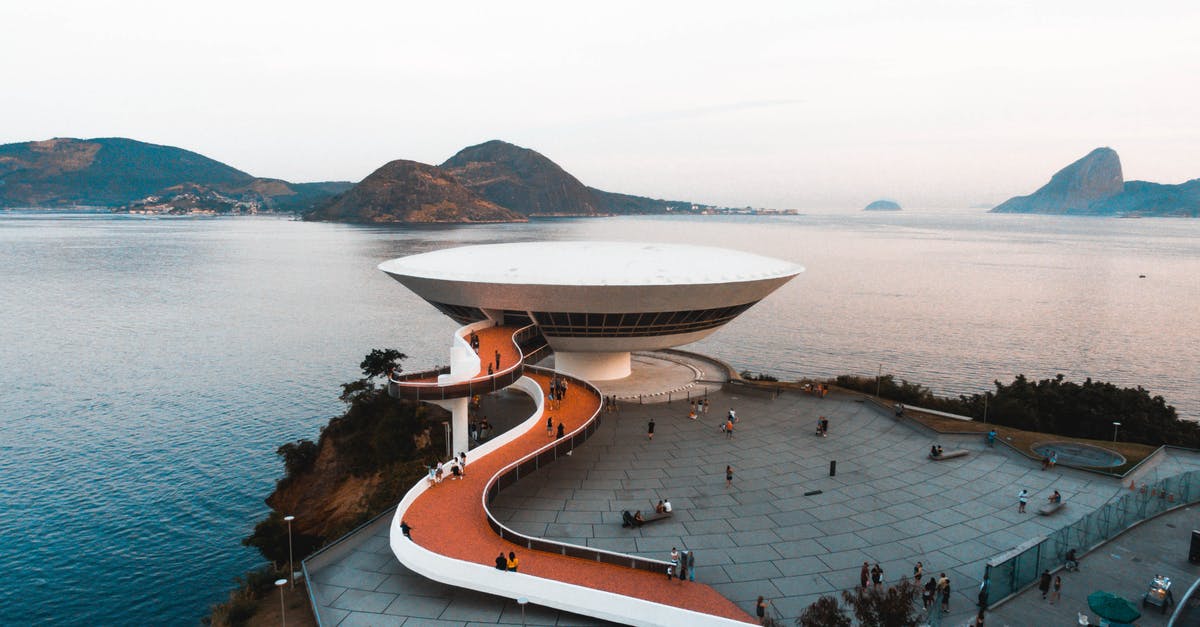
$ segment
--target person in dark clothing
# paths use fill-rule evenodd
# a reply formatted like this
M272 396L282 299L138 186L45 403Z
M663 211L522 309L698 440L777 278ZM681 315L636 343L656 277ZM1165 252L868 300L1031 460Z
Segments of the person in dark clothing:
M1048 570L1044 570L1040 577L1038 587L1042 594L1042 600L1046 600L1051 584L1052 578Z
M507 559L503 552L500 553L495 560L495 566L497 570L506 571L507 569Z
M560 421L557 428L557 439L564 437L565 431L565 425Z
M648 439L652 440L654 436L655 428L655 422L652 417L648 423Z
M408 525L406 521L402 520L400 525L403 535L411 540L411 534L412 526Z

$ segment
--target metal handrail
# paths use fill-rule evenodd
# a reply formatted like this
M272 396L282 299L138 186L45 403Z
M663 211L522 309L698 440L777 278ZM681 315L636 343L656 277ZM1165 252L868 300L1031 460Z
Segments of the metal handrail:
M528 549L549 552L658 573L665 573L671 564L665 561L652 559L525 535L506 526L497 519L488 506L501 490L514 484L523 476L532 472L568 453L591 437L600 426L602 403L583 424L562 438L538 448L504 467L489 479L482 493L482 505L490 527L502 538L524 546ZM587 381L549 369L530 366L530 369L547 372L568 379L577 386L584 386L599 399L603 398L599 390Z
M523 376L527 357L520 343L540 337L540 342L530 350L530 356L536 355L540 358L542 351L547 349L548 345L536 325L532 324L516 330L510 338L518 354L518 358L513 364L501 371L488 375L479 376L463 381L447 384L442 384L435 381L413 381L413 379L428 379L450 372L448 367L403 375L393 375L389 376L388 391L390 396L425 401L468 397L497 391L511 385Z

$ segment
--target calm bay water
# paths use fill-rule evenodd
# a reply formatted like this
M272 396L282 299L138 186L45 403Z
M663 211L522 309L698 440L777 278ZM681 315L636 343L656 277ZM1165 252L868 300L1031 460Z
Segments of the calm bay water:
M711 244L785 258L807 266L805 273L694 349L724 358L737 366L789 377L889 372L949 393L974 392L1013 375L1089 377L1144 387L1167 398L1187 418L1200 420L1200 221L1095 219L909 211L898 213L822 213L780 218L668 217L541 221L529 224L396 229L301 223L272 218L156 219L109 215L0 212L0 516L0 623L194 623L210 603L223 599L231 579L260 561L238 542L267 510L262 502L282 468L272 451L283 442L315 434L339 409L337 384L354 378L360 357L373 347L395 346L410 355L409 369L446 362L447 335L457 326L374 268L384 259L456 245L529 240L611 239Z

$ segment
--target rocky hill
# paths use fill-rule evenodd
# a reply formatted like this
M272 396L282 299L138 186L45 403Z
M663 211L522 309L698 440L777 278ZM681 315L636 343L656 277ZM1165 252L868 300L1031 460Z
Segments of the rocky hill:
M471 222L511 222L526 221L525 217L482 197L462 184L447 172L438 167L407 160L395 160L384 165L349 190L324 203L304 216L308 220L365 223L448 223Z
M863 209L866 211L899 211L903 208L897 202L889 200L881 199L870 203Z
M1031 213L1081 215L1200 217L1200 178L1179 185L1160 184L1141 181L1124 181L1119 156L1110 147L1096 148L1087 155L1057 172L1048 183L1030 195L1014 197L992 209L996 213Z
M576 215L593 216L606 212L603 204L589 188L548 158L535 151L497 140L493 140L478 145L465 148L439 166L469 189L492 202L525 215Z
M127 205L168 202L181 193L199 197L225 196L237 203L253 203L265 209L292 210L308 209L316 201L347 189L351 183L341 182L295 184L280 180L259 178L194 152L175 147L151 144L124 138L104 138L90 139L56 138L50 140L0 145L0 207L54 207L87 206L123 207Z

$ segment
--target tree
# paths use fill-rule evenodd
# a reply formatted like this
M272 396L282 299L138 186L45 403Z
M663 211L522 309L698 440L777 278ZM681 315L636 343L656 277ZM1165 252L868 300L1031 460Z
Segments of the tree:
M394 349L373 349L363 360L360 365L365 378L370 379L384 376L392 372L400 372L399 362L407 358L406 355Z
M800 627L851 627L852 621L835 597L826 595L821 597L808 607L804 611L796 620L796 624Z
M914 627L918 622L919 614L915 602L919 592L918 586L908 579L904 579L895 585L888 588L884 591L873 587L842 591L843 598L850 607L856 619L865 627Z

